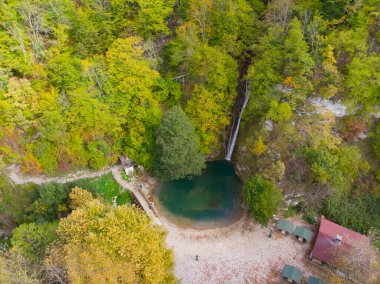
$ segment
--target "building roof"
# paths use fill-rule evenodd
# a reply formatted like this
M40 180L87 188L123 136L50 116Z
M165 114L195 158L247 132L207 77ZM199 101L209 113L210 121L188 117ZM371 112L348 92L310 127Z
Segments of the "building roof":
M318 278L313 276L309 276L307 284L325 284L327 283Z
M310 230L302 226L297 226L293 233L295 235L298 237L300 237L310 242L312 240L313 234Z
M311 257L318 259L322 261L331 265L335 264L334 258L336 253L336 247L339 246L339 249L345 253L349 253L351 249L356 248L360 245L369 245L370 243L369 238L361 234L339 225L326 219L322 218L319 230L315 244L311 254Z
M285 265L282 272L282 277L284 277L292 280L297 283L301 283L302 275L301 271L296 267L289 265Z
M292 233L293 231L293 226L292 222L282 219L284 220L279 220L277 224L277 229L282 230L280 231L285 231L289 233Z
M121 163L124 167L129 168L134 166L137 164L134 161L129 158L124 156L125 155L121 155L120 154L119 159Z

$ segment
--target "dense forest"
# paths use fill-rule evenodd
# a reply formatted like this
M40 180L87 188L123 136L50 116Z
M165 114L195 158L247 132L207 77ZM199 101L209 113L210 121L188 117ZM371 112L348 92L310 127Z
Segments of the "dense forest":
M6 178L8 166L17 165L25 175L56 175L88 168L97 170L117 163L120 154L128 157L164 181L200 173L206 160L224 159L225 144L242 95L241 86L247 83L248 104L244 112L233 160L237 172L246 184L246 195L251 214L259 222L265 224L279 208L285 216L302 212L310 220L321 214L348 228L370 235L380 243L380 0L36 0L2 0L0 7L0 218L8 217L16 228L10 243L14 249L0 257L0 264L18 277L28 277L28 283L39 283L40 279L67 277L74 283L82 281L93 283L112 276L125 282L168 283L176 281L171 271L173 264L171 253L164 246L164 233L150 227L148 218L133 207L112 207L107 199L68 185L16 186ZM110 246L109 237L126 225L137 228ZM142 241L131 249L126 240L139 238L150 244L148 254L141 255ZM344 114L337 114L323 107L323 103L344 106ZM86 266L86 258L96 258L100 274L92 274L93 267ZM16 270L26 263L32 263L30 271ZM22 239L28 233L36 244L31 245ZM5 284L9 276L0 275ZM113 224L108 230L103 226ZM125 261L125 254L132 260Z

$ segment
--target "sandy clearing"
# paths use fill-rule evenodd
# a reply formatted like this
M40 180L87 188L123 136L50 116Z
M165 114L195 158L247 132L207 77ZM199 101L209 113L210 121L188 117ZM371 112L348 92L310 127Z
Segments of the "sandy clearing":
M274 230L272 238L268 238L270 226L263 228L244 215L239 221L227 227L205 230L200 230L180 227L168 221L155 207L152 196L156 182L153 177L145 176L134 177L135 183L144 184L143 193L150 202L163 226L168 232L166 243L173 250L175 258L175 275L183 284L230 283L279 283L281 279L281 272L284 264L296 265L303 273L304 281L311 274L308 256L310 245L301 243L292 235L284 236ZM294 225L307 225L298 217L290 219ZM198 255L198 261L195 260Z
M176 263L175 268L175 275L184 283L279 283L281 271L285 263L297 266L303 271L304 277L311 274L304 265L309 245L300 243L292 236L284 236L274 231L272 238L268 238L269 228L263 228L259 225L255 224L244 216L240 221L226 228L203 230L188 229L180 228L161 219L164 227L168 230L167 245L173 249ZM301 223L293 220L296 225ZM195 260L198 254L198 261Z

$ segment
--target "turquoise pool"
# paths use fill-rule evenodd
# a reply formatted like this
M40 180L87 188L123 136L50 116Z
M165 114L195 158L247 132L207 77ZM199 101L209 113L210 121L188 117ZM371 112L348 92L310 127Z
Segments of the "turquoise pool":
M230 161L215 161L207 163L207 168L203 170L202 175L163 183L156 188L155 197L155 204L160 213L170 221L180 226L196 228L204 228L221 227L230 224L240 216L242 212L241 203L241 182L238 176L235 174L233 165Z

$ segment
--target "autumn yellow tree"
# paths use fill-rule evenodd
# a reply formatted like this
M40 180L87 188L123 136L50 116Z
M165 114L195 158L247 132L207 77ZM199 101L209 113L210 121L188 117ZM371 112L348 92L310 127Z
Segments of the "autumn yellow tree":
M322 68L324 73L324 77L322 81L321 91L321 95L325 97L332 97L336 95L338 91L339 84L341 80L341 78L340 74L338 70L337 63L336 59L334 55L334 50L333 46L329 45L327 45L326 50L324 56L324 60L322 64Z
M264 144L262 136L258 136L260 137L258 139L250 149L250 150L254 155L259 156L265 152L267 148L268 147Z
M106 53L107 71L107 83L105 87L105 91L108 96L108 102L111 106L111 110L118 116L123 127L124 135L120 138L126 146L122 150L125 154L144 166L149 168L153 159L153 154L154 134L155 128L159 123L161 112L160 102L162 102L160 95L152 91L160 77L159 73L150 66L150 62L144 57L144 51L142 47L142 39L137 37L130 37L123 39L118 39L114 42Z
M91 192L82 189L78 187L74 187L71 191L69 195L70 201L70 208L74 210L83 206L88 202L92 201L94 198Z
M38 266L33 266L29 264L27 259L18 252L12 251L14 252L0 252L0 283L15 283L34 284L38 284L42 283L41 278L40 280L39 276L41 272Z
M196 84L191 98L188 102L185 110L194 124L200 139L200 146L202 153L209 154L212 150L217 148L220 143L220 137L223 130L230 122L229 111L231 104L227 97L229 95L222 92L212 92L199 85ZM224 102L224 104L220 103Z
M115 208L105 204L99 200L93 199L83 190L76 188L70 195L73 201L71 207L76 208L67 218L61 219L58 230L59 240L51 249L49 256L45 259L45 266L51 270L55 267L61 267L61 271L66 271L69 282L74 283L174 283L175 279L172 272L173 262L172 252L164 246L165 232L151 223L149 217L140 210L135 207L120 206Z

